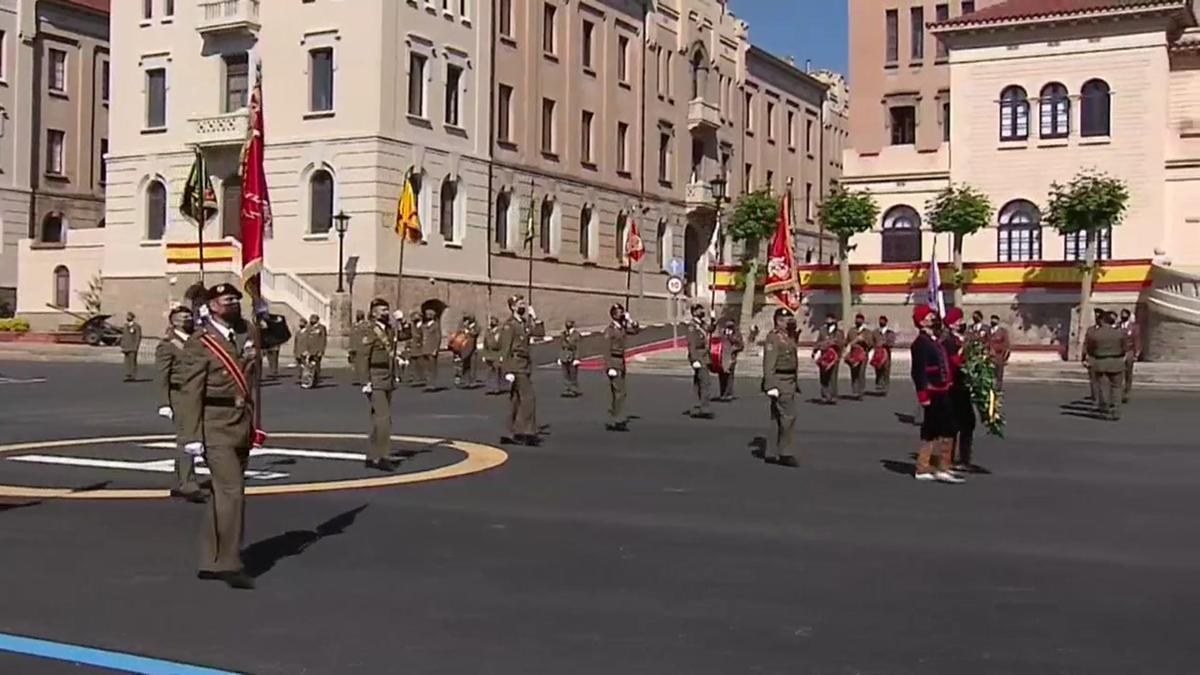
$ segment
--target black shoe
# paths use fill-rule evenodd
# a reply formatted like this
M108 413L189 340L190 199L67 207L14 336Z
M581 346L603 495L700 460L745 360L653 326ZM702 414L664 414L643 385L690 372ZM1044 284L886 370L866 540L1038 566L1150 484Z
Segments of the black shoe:
M756 458L762 460L766 460L766 452L764 448L755 448L751 450L751 455Z
M170 492L170 497L183 500L190 503L201 504L207 503L207 496L202 491L198 490L190 492L184 492L173 488Z
M518 435L515 440L519 444L531 447L541 446L542 441L537 435Z
M212 571L202 570L198 571L196 577L201 580L219 580L221 577L221 573Z
M219 579L224 582L231 588L239 590L253 590L255 587L254 579L243 571L236 571L234 572L225 572L219 573Z
M799 461L793 456L781 456L776 459L774 463L780 466L794 468L798 468L800 465Z
M383 459L372 460L368 459L365 463L365 468L385 472L391 473L396 470L396 466L390 458L381 458Z
M710 420L715 418L714 414L710 412L693 412L690 416L694 419Z
M605 425L606 430L614 432L627 432L629 431L627 423L623 422L618 423L609 423Z

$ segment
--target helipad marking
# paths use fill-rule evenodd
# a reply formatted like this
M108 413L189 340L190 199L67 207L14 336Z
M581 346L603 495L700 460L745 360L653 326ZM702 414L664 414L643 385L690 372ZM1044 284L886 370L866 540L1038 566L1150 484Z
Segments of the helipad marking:
M139 462L116 460L108 460L89 458L34 454L9 458L9 461L68 466L163 473L175 473L175 463L173 459L157 460L146 462ZM244 477L259 480L274 480L289 477L288 473L252 470L245 470ZM196 473L202 475L212 475L207 467L200 466L195 469Z
M171 661L65 643L0 633L0 650L63 662L88 665L142 675L237 675L231 671L220 670Z
M382 475L377 477L288 484L252 486L246 488L247 495L271 495L376 488L460 477L489 470L506 463L508 456L502 449L489 445L454 439L393 435L391 441L420 446L442 445L463 452L467 457L456 463L420 472ZM168 489L102 489L81 491L70 488L46 488L6 485L0 485L0 497L43 499L158 499L170 497ZM0 445L0 455L22 452L91 445L161 443L172 441L174 437L165 435L134 436L90 438L29 442ZM365 436L359 434L337 433L271 433L272 439L351 439L366 442Z

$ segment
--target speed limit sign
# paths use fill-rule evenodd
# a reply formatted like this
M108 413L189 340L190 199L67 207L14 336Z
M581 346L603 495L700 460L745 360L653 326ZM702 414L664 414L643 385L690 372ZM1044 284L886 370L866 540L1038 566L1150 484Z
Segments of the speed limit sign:
M670 276L667 280L666 285L667 291L672 295L678 295L683 292L685 285L684 280L678 276Z

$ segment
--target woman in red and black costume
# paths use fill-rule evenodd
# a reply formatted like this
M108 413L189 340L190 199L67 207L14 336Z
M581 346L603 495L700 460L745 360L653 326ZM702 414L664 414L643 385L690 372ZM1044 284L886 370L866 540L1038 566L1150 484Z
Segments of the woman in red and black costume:
M950 391L950 399L954 412L956 429L953 470L957 472L975 472L979 469L972 462L973 438L976 422L974 407L966 377L962 371L966 359L963 320L965 315L961 309L955 307L947 310L942 337L942 344L946 350L951 368L952 384Z
M957 431L954 410L949 391L953 383L953 371L945 348L935 335L936 314L929 306L917 306L913 313L913 321L920 331L911 346L912 376L918 400L923 409L923 418L920 435L922 442L917 455L914 478L923 481L936 481L955 484L965 482L950 471L953 457L954 440ZM935 449L938 455L937 467L932 466Z

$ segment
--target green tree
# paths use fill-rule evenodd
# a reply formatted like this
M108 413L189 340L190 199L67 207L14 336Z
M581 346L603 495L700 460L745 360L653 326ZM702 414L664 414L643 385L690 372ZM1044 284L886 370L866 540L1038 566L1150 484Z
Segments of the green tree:
M103 280L99 275L95 275L89 280L88 289L78 293L89 315L93 315L100 314L102 310Z
M926 217L932 230L937 233L948 233L952 235L953 247L953 261L955 269L954 305L961 308L963 304L963 286L964 280L962 247L966 237L983 229L991 222L993 208L987 196L968 185L957 186L951 185L926 204Z
M1091 312L1090 306L1095 273L1099 234L1104 228L1119 226L1126 215L1130 191L1124 181L1093 170L1078 173L1068 184L1051 183L1045 223L1066 237L1085 233L1086 241L1079 309L1079 328L1077 338L1071 345L1074 350L1073 357L1081 352L1084 333L1083 324Z
M820 207L819 216L826 229L837 237L839 258L839 276L841 288L843 321L850 316L852 303L849 255L853 248L850 244L850 239L855 235L868 231L874 227L879 215L879 208L873 196L867 192L845 190L843 186L837 185Z
M757 298L757 281L761 241L772 234L776 226L779 212L779 201L767 190L744 194L735 205L726 230L732 240L741 244L743 270L745 275L740 316L740 323L743 331L747 331L753 319L753 313Z

